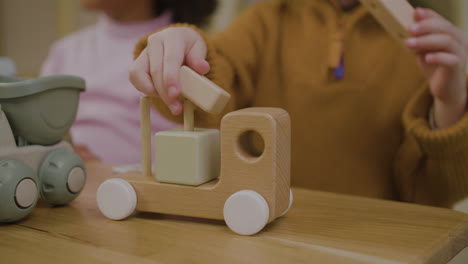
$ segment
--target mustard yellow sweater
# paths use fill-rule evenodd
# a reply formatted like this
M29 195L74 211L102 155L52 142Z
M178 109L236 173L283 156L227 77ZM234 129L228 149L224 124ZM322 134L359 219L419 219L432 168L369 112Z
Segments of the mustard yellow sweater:
M284 108L290 113L292 120L292 185L328 191L448 207L468 193L468 114L457 125L445 130L431 131L427 118L432 101L427 82L418 70L414 56L399 43L393 40L363 7L359 7L345 17L333 0L274 0L254 6L238 18L227 30L208 39L208 59L212 71L206 76L225 89L233 96L225 112L252 106L267 106ZM222 116L214 116L198 111L196 115L199 126L216 126ZM344 54L345 74L344 79L337 79L332 70L340 64L340 54ZM180 117L172 117L166 107L160 102L155 102L159 110L172 119L181 121ZM136 55L146 46L146 38L137 45Z

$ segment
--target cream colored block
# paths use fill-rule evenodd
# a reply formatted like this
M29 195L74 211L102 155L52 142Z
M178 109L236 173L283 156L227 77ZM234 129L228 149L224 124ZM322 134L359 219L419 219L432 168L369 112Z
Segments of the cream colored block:
M407 0L361 0L361 3L369 9L372 14L393 37L399 40L404 41L409 35L407 28L414 23L414 9L411 5Z
M219 131L215 129L196 129L193 131L185 131L178 129L159 132L155 136L156 172L156 179L161 182L196 186L212 180L219 176L220 168L220 138Z
M181 84L183 96L191 101L191 102L205 111L214 114L218 114L223 110L230 98L230 94L209 80L205 77L198 74L188 67L183 65L180 70L179 76Z

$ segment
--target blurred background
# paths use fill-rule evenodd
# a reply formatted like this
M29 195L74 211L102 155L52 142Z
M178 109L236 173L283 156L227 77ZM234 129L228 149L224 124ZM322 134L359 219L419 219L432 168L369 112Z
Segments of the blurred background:
M0 0L0 57L5 56L12 58L16 63L17 75L23 77L34 77L38 75L40 67L47 55L51 44L56 40L74 31L94 23L96 19L94 15L81 9L78 0ZM435 9L461 28L468 36L468 0L411 0L415 5L429 7ZM249 5L262 0L219 0L219 5L217 10L206 30L210 32L215 32L224 29L236 15ZM465 251L450 264L467 263L468 251ZM454 206L457 210L468 212L468 199Z
M0 0L0 56L9 56L17 63L18 76L37 77L40 66L47 55L48 49L53 41L71 32L95 22L95 16L81 9L78 0ZM468 33L468 16L463 14L468 14L468 0L415 0L415 4L428 6L437 10L447 17ZM223 29L241 10L250 4L260 0L219 0L220 4L216 13L207 29L211 32Z

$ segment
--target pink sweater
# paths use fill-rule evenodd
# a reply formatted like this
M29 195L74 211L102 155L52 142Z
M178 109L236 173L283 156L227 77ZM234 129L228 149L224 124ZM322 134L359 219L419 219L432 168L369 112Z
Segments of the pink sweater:
M41 70L41 76L57 74L68 74L80 76L86 80L87 86L87 91L81 95L79 107L76 121L71 130L71 134L75 144L84 144L97 156L105 162L117 164L124 164L140 162L141 156L139 104L140 93L129 82L129 69L133 61L132 57L134 46L141 37L159 28L169 25L171 20L170 14L165 14L150 21L127 24L120 24L104 16L100 17L97 24L72 34L56 42L51 49L48 57ZM165 119L156 112L152 112L152 126L154 132L173 128L177 125Z

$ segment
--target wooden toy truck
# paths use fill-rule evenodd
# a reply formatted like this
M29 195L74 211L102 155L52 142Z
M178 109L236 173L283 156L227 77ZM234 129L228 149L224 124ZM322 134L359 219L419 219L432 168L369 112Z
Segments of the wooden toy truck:
M117 178L107 180L101 184L97 192L98 207L105 216L114 220L120 220L129 217L135 210L194 217L224 220L232 231L244 235L251 235L260 231L268 223L283 215L292 205L292 193L290 189L290 117L286 111L276 108L248 108L226 114L221 121L220 136L220 168L216 178L198 186L162 183L156 180L151 170L150 127L150 98L142 97L141 104L143 155L142 162L143 172L131 172L121 175ZM181 70L182 95L191 100L184 104L185 130L191 131L193 124L193 109L191 102L208 112L220 112L229 98L228 94L208 80L184 66ZM249 139L257 133L263 140L263 152L259 153L252 151ZM156 151L156 156L166 154ZM163 166L157 162L156 166ZM192 94L194 88L197 92Z

